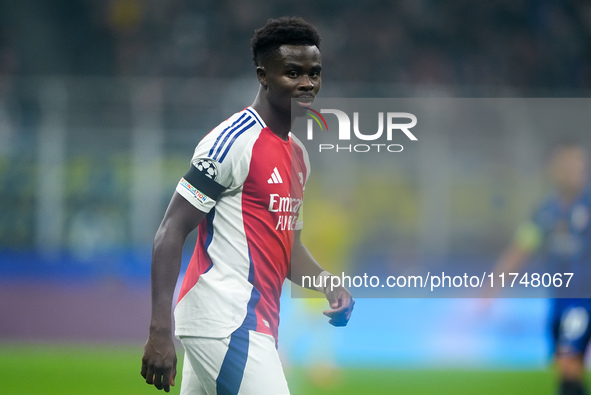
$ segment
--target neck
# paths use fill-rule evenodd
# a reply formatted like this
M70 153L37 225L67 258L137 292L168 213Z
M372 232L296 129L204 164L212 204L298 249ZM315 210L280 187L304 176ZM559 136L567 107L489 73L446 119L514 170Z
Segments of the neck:
M261 117L272 132L282 139L284 140L288 140L288 136L291 129L291 125L292 121L290 112L285 113L285 112L273 106L266 98L265 90L261 87L260 87L256 97L251 107L253 107Z

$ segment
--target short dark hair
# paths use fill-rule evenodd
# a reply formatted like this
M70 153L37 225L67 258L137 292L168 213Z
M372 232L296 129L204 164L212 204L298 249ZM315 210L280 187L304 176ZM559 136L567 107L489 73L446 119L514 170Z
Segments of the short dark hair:
M554 141L552 145L548 151L550 155L552 155L559 151L573 149L580 149L585 150L585 147L583 143L577 139L572 137L562 137L558 140Z
M300 17L283 17L275 19L268 19L266 25L256 30L251 41L251 46L254 64L258 66L262 57L276 50L282 45L298 45L317 46L319 49L320 40L320 36L315 27Z

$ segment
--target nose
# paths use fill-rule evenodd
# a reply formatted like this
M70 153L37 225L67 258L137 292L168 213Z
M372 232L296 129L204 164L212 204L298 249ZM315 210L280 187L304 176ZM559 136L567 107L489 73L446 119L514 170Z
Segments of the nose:
M306 91L315 89L314 88L314 84L312 80L308 75L304 75L301 80L298 88L301 90L306 90Z

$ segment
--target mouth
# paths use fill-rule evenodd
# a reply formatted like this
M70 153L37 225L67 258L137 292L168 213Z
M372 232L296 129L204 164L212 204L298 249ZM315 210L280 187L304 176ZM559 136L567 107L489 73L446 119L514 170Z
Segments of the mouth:
M295 99L298 105L302 107L309 108L314 100L314 97L312 96L298 96L300 97L296 97Z

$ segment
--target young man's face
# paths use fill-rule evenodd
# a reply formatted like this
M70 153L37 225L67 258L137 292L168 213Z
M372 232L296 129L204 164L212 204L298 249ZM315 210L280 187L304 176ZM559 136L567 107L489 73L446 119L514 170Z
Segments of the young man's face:
M287 113L291 111L291 99L295 99L304 114L306 109L310 107L321 86L321 56L318 47L314 46L288 45L283 45L265 59L258 71L259 80L266 89L267 99L273 108L281 112Z

